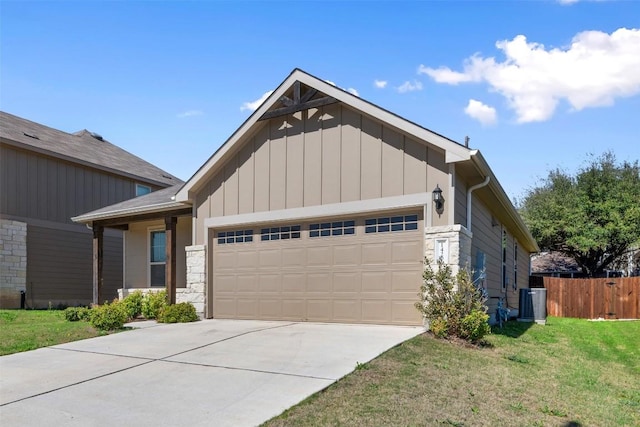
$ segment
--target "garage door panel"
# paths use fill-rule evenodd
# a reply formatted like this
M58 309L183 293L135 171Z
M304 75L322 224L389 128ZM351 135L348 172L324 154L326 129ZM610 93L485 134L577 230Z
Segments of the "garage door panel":
M313 299L311 300L307 300L307 319L310 321L329 322L332 318L332 304L331 300L321 300Z
M237 300L237 317L246 319L257 318L259 313L258 306L258 299L249 299L243 298Z
M281 252L280 248L271 248L259 251L259 266L262 268L268 268L279 269L281 266Z
M327 271L322 273L307 273L307 292L312 293L331 293L332 289L332 277L331 272Z
M220 270L229 269L234 269L236 266L236 259L237 255L236 252L218 252L215 259L214 264L215 268Z
M321 246L319 247L311 247L307 248L307 266L332 267L332 250L331 246Z
M391 321L395 323L404 324L415 324L416 314L418 312L415 306L415 301L391 301Z
M385 299L383 300L369 300L363 299L361 303L362 311L362 321L372 323L388 323L391 318L391 302Z
M282 300L282 319L288 320L292 320L301 321L305 319L306 307L306 301L303 299L286 299L286 298Z
M366 271L362 273L362 278L361 285L363 293L369 293L374 292L385 293L389 292L390 288L390 284L389 275L387 271Z
M388 243L362 243L362 265L386 265L388 262Z
M357 244L352 244L350 245L342 245L334 247L334 265L339 266L358 266L361 262L360 249L361 251L361 245Z
M360 276L359 272L346 272L342 273L333 273L333 293L349 293L356 294L361 291L360 280Z
M254 251L248 251L246 252L236 252L237 256L236 257L236 267L240 269L241 268L254 268L258 263L258 252Z
M286 248L282 249L282 267L294 267L298 268L305 265L306 261L306 253L305 248L302 247L298 248Z
M237 275L237 293L250 293L252 294L258 291L258 277L255 275Z
M303 293L307 291L306 282L306 277L304 273L282 273L282 293L288 292Z
M222 318L231 317L237 317L236 304L236 298L230 298L218 297L214 302L214 310L217 316Z
M269 319L278 319L282 318L281 299L273 299L261 299L259 302L259 312L260 318Z
M233 275L229 275L225 276L217 276L215 286L216 284L216 291L221 292L235 292L237 287L237 276Z
M391 262L394 264L406 263L413 264L416 262L421 262L423 257L422 254L422 246L421 242L415 241L406 241L402 242L395 242L391 243Z
M259 285L259 293L277 293L281 291L281 282L280 275L276 274L261 274L258 279Z
M361 323L361 308L359 300L333 300L333 320L336 321L352 323Z
M409 271L395 271L391 272L391 289L393 293L402 292L406 292L411 293L411 296L415 296L416 301L418 297L417 295L421 281L421 276L420 272L408 270Z

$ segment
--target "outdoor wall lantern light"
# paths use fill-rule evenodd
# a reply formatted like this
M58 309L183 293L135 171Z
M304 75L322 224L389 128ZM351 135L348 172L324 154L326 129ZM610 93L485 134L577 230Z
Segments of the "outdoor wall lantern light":
M444 209L444 203L445 199L442 195L442 191L439 186L440 185L436 185L436 188L432 191L433 197L433 201L435 206L436 212L440 215L443 213Z

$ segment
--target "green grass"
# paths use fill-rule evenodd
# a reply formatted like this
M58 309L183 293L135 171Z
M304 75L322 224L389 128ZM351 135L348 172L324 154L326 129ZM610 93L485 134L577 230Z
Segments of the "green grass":
M31 350L42 347L74 341L98 336L103 334L92 327L86 322L69 322L65 320L63 312L58 310L0 310L0 355L4 355Z
M640 322L593 322L577 319L549 318L546 326L511 322L487 338L487 346L480 348L435 339L426 333L392 349L321 392L266 423L265 426L352 426L376 426L383 425L406 426L494 426L498 425L533 426L640 426Z

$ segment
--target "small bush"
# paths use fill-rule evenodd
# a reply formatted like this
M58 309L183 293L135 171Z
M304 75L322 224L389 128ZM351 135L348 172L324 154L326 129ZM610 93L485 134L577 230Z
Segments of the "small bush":
M124 306L121 302L114 301L112 304L106 303L104 305L94 306L91 310L90 322L93 327L102 330L112 330L121 329L128 318L127 312Z
M141 306L142 315L147 319L156 319L160 310L168 305L166 299L167 295L165 290L157 292L149 293L145 295L142 301L142 308Z
M186 323L195 321L199 319L196 313L195 308L192 304L185 302L172 305L168 305L159 310L157 321L161 323Z
M487 320L486 297L482 291L474 285L467 271L463 268L456 276L452 275L451 268L442 261L438 261L438 269L435 273L429 263L425 260L424 280L419 294L420 300L415 305L428 321L432 332L438 337L443 338L453 336L476 342L481 340L490 330Z
M489 317L488 314L478 310L474 310L462 319L460 327L460 333L461 337L470 341L475 342L480 340L491 331L488 321Z
M122 300L121 304L123 304L126 311L129 319L134 319L142 314L142 306L144 297L141 291L138 290L130 294Z
M90 319L91 311L89 308L83 307L69 307L64 310L64 316L67 321L73 321L71 322L80 321L87 321Z

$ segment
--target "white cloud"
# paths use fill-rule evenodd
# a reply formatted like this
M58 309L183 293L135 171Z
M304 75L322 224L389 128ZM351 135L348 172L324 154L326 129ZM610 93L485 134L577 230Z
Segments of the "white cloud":
M560 100L565 100L577 111L585 108L612 105L616 98L633 96L640 92L640 30L621 28L609 34L598 31L587 31L576 34L569 47L546 49L544 45L537 43L528 43L525 36L520 35L511 40L498 41L495 46L505 54L506 59L501 63L492 57L484 58L477 54L467 59L461 72L442 67L435 69L421 65L417 72L431 76L437 83L456 84L470 82L487 82L492 90L502 94L516 113L518 122L545 121L553 115Z
M358 91L354 88L347 88L346 91L356 96L360 96L359 95Z
M241 105L240 110L243 111L247 110L254 111L273 93L273 90L266 92L258 99L250 102L246 102Z
M378 79L374 80L374 86L377 88L382 89L386 87L388 82L384 80L376 80Z
M200 110L190 110L177 114L178 119L179 118L184 118L193 116L197 116L204 115L204 112Z
M409 92L422 90L423 86L421 82L416 80L412 81L414 82L406 81L396 89L400 93L405 93Z
M470 99L468 104L464 111L469 116L477 120L484 125L488 125L495 124L497 120L497 117L495 108L489 106L479 101L472 99Z

